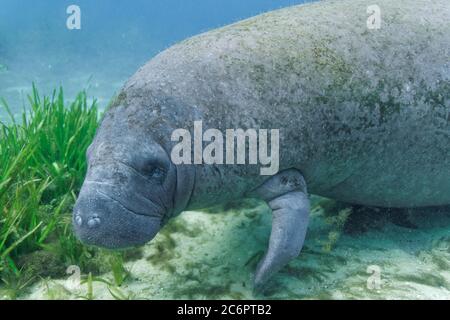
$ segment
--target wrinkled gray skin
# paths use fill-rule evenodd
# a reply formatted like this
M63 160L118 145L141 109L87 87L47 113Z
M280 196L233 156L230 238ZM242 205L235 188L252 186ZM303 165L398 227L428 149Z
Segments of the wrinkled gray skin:
M111 248L119 248L140 245L152 239L168 219L187 209L198 209L248 196L263 198L273 210L273 225L268 252L256 270L255 283L258 288L275 272L300 253L307 227L309 207L308 192L355 204L388 207L412 207L450 205L450 123L449 91L450 2L446 0L377 0L382 19L381 30L368 30L366 8L374 1L358 0L339 0L293 7L269 13L191 38L164 51L139 70L126 84L118 98L105 115L94 141L88 151L88 173L74 210L75 233L86 243ZM272 177L259 176L259 165L173 165L169 156L174 143L170 141L172 130L179 128L192 129L194 120L203 120L204 128L230 129L247 128L280 129L280 173Z

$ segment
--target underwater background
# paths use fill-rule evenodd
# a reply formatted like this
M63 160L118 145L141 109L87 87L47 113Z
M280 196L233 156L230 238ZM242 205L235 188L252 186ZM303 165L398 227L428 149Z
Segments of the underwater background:
M157 53L185 38L264 12L305 2L282 0L233 0L223 1L201 0L90 0L62 1L0 0L0 96L2 100L0 113L0 299L278 299L450 299L450 208L432 208L409 210L356 207L313 196L311 222L302 254L275 276L264 294L253 293L251 278L257 262L265 250L270 232L271 216L267 206L255 201L244 201L210 209L204 212L186 212L171 221L153 241L144 247L122 252L112 252L83 246L74 238L70 224L72 207L86 170L84 153L94 135L100 115L128 77ZM71 3L81 7L81 30L68 30L66 9Z
M121 0L81 0L77 1L55 0L34 1L30 0L0 0L0 96L6 99L14 111L22 109L22 102L30 92L33 81L43 93L50 93L57 85L64 85L67 98L74 97L80 89L87 88L89 95L95 97L103 108L113 95L136 70L159 52L188 37L268 11L305 2L301 0L237 0L223 1L201 0L135 0L131 1ZM66 26L67 6L77 4L81 9L81 30L69 30Z

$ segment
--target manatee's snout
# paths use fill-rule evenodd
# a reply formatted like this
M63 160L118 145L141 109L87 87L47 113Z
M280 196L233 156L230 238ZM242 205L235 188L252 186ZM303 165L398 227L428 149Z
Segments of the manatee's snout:
M163 149L155 143L138 145L137 141L129 139L125 141L119 140L114 143L101 141L93 144L88 153L88 171L74 208L73 217L74 230L77 236L83 243L112 249L119 248L125 248L144 244L153 238L173 212L173 203L176 173Z
M106 113L91 145L87 151L87 170L85 179L73 211L73 227L76 235L84 243L113 249L125 248L144 244L152 239L169 219L184 210L189 200L194 183L195 172L190 168L174 166L168 152L170 148L152 137L153 135L141 121L153 117L153 112L141 114L134 106L116 106ZM148 109L135 107L142 111Z
M100 187L94 184L90 186L87 182L82 190L74 208L73 220L73 224L76 235L83 243L113 249L120 248L124 248L141 245L151 240L161 228L161 219L158 217L139 214L128 209L125 204L102 191Z

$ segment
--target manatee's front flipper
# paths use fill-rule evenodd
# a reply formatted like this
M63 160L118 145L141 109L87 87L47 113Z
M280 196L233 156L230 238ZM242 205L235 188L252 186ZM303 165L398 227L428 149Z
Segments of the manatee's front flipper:
M294 169L290 169L279 173L271 178L258 188L251 193L267 201L273 213L272 228L268 250L263 258L260 262L257 268L254 281L255 290L260 290L270 277L277 272L291 260L298 256L303 246L309 219L310 206L304 179L300 172Z

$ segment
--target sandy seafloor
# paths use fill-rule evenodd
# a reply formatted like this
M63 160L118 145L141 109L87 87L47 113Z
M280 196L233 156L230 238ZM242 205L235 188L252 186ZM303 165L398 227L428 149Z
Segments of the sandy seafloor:
M143 247L142 258L125 264L132 276L119 288L121 296L133 299L450 299L450 209L421 209L405 213L369 210L354 212L338 240L330 246L330 234L336 234L335 226L326 216L321 206L313 205L312 217L305 246L300 256L273 278L263 294L253 294L251 280L258 256L265 250L270 232L270 210L263 204L247 205L215 210L209 213L195 212L186 212L170 222L154 241ZM87 292L86 284L68 290L66 279L56 280L45 279L34 285L24 299L72 299ZM93 299L113 299L105 283L93 282ZM101 277L111 279L111 273ZM374 275L367 271L378 270ZM321 199L315 198L313 204Z

